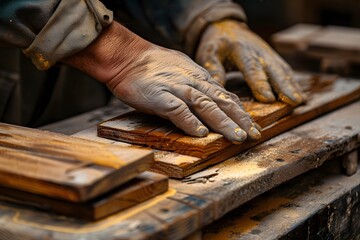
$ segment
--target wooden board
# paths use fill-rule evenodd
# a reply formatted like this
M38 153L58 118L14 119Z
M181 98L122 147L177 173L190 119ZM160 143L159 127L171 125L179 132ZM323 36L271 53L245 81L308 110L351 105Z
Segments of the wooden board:
M174 126L171 122L159 117L138 112L132 111L103 122L98 125L98 136L119 141L146 146L156 149L164 150L195 157L205 159L211 155L224 149L233 144L228 141L220 134L214 132L210 132L207 137L201 138L188 136L180 130ZM261 127L265 127L272 124L282 117L288 115L294 108L282 102L278 102L271 104L267 104L254 101L249 89L245 86L242 86L243 91L236 91L237 95L241 98L244 108ZM302 75L298 75L298 79L303 86L309 87L309 82L314 80L308 76ZM327 79L327 81L334 81L334 77L331 79Z
M360 82L357 80L340 78L331 84L324 88L319 88L313 87L310 95L310 98L306 105L298 107L293 113L286 117L281 119L268 127L263 129L262 133L262 137L259 141L253 142L248 141L240 145L231 145L223 150L213 154L205 159L190 157L179 157L168 154L155 153L155 160L153 170L164 173L171 177L178 178L182 178L199 171L205 168L225 160L240 153L244 152L252 147L292 128L348 103L360 98Z
M27 206L35 207L42 210L54 212L58 214L86 220L98 220L125 209L145 201L168 190L168 176L150 172L144 172L139 175L125 184L120 186L105 194L88 202L80 203L76 203L47 197L5 187L0 187L0 201L10 202Z
M108 191L133 178L140 173L148 169L153 161L153 152L144 149L124 148L117 146L111 146L91 141L79 139L59 134L58 134L0 123L0 185L24 191L77 202L88 200Z
M310 122L297 127L251 149L244 154L231 158L207 170L218 169L218 174L205 183L192 183L171 179L169 188L167 192L138 205L95 222L86 222L70 219L36 210L0 202L0 230L11 232L22 240L44 239L55 240L73 240L82 239L91 240L106 239L110 240L129 239L181 239L196 231L200 230L203 226L217 219L255 197L270 189L311 169L318 167L326 161L358 148L360 144L360 123L359 119L360 107L360 101L352 104ZM122 143L97 137L95 127L91 139L118 145ZM90 139L90 134L87 130L85 137ZM77 124L82 127L83 118ZM272 224L266 229L274 229ZM287 226L291 226L293 222L289 222ZM76 136L81 137L81 132Z
M240 239L244 240L257 239L359 239L360 233L360 199L358 196L360 192L360 171L351 177L343 175L338 172L329 172L327 165L292 180L258 197L234 210L222 218L203 229L203 239L210 240L217 240L222 239L235 240ZM336 163L334 160L330 160L331 164Z
M174 151L175 153L167 152L163 151L155 152L155 162L152 168L154 170L175 178L183 178L204 168L224 160L248 149L268 139L293 127L360 97L360 84L357 80L339 79L334 75L323 75L321 76L297 73L296 78L302 88L309 96L309 100L307 104L298 108L294 113L279 121L270 121L265 116L279 116L288 112L288 110L282 111L285 105L284 103L283 108L276 104L275 105L279 107L270 108L271 104L265 104L243 101L244 105L255 120L260 119L263 125L273 123L262 131L263 136L261 140L254 142L248 141L240 145L234 145L225 140L220 134L210 133L208 137L204 138L196 138L185 136L178 130L172 126L170 131L170 123L152 116L136 114L126 114L98 124L98 136L140 144L145 144L152 147ZM164 134L163 129L167 129L172 134ZM248 109L252 106L258 106L253 109ZM128 116L131 116L130 122ZM160 127L166 125L167 123L167 127Z

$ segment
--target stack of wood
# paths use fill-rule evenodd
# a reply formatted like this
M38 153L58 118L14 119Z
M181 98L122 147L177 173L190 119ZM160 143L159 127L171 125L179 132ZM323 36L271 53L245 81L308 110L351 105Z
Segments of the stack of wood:
M153 152L149 150L110 145L49 132L21 127L0 123L0 200L13 203L19 203L77 218L91 220L97 220L124 209L128 208L166 191L168 187L168 177L156 173L146 172L153 163Z
M320 70L318 68L324 72L329 72L329 71L341 74L354 75L360 74L359 70L360 60L360 29L336 26L329 26L323 27L318 25L304 24L299 24L277 33L272 36L272 41L276 50L296 67L311 69L312 66L314 70Z

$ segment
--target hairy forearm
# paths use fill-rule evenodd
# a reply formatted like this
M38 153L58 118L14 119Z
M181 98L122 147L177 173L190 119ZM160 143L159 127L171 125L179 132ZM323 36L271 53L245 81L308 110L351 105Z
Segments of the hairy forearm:
M73 55L62 60L62 62L76 68L93 77L99 81L106 84L118 74L119 72L144 51L149 48L151 44L129 30L117 22L113 22L109 27L103 30L103 31L97 39L84 49Z

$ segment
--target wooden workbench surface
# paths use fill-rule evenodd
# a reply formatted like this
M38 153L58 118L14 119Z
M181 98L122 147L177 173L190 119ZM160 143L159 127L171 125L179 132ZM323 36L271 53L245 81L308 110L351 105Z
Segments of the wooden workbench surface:
M360 143L360 101L354 103L289 131L259 145L240 156L234 157L224 162L199 173L186 181L171 180L169 191L155 198L106 219L94 223L76 221L59 216L51 215L31 209L0 203L0 227L13 231L23 239L57 239L61 240L80 239L154 239L181 239L215 220L253 198L285 181L295 177L311 169L319 166L325 161L357 148ZM99 115L102 110L98 110L93 114L83 115L81 125L84 126L86 121ZM56 125L66 130L64 124L74 127L75 119ZM53 131L55 125L46 128ZM114 115L120 113L115 111ZM95 121L90 123L95 125Z

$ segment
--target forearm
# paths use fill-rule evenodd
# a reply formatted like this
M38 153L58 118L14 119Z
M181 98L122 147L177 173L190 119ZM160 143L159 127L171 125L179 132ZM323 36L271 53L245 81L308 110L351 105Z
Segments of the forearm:
M118 74L126 66L131 62L135 60L137 56L146 50L150 45L150 43L141 38L120 24L114 21L108 28L104 29L97 39L84 49L78 52L73 55L63 59L62 62L68 65L76 68L93 77L99 81L106 84Z

